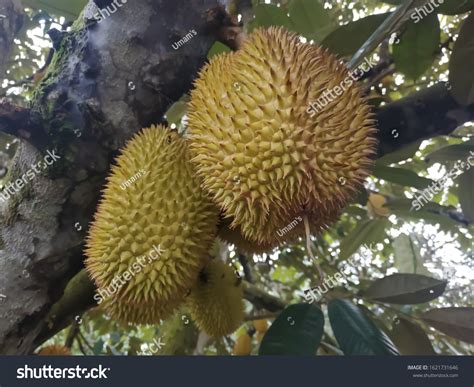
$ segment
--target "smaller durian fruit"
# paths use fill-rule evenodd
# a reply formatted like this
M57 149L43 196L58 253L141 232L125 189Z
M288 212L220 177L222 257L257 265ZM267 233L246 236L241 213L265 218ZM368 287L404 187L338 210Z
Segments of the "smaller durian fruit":
M375 193L370 193L367 204L367 207L369 212L372 216L387 217L391 214L389 210L385 205L387 201L385 197L383 195Z
M241 231L240 226L231 227L232 220L224 218L221 221L218 228L218 238L223 241L227 243L232 244L236 247L237 251L250 255L255 254L260 255L267 252L271 251L278 246L278 243L271 243L259 242L247 239L243 235Z
M69 348L61 345L50 345L44 347L40 349L37 355L44 356L71 356L71 352Z
M188 298L188 305L191 316L194 321L199 328L214 337L224 336L231 333L240 326L243 321L244 314L243 291L240 278L238 278L233 269L220 260L212 259L201 272L196 285L192 288L191 293Z
M196 281L200 271L204 266L216 235L219 211L201 187L200 182L190 161L186 141L177 133L159 125L143 129L128 142L112 169L87 240L86 258L86 268L98 288L113 294L113 299L119 303L108 302L107 307L111 314L124 321L140 323L157 323L183 302L184 297ZM132 313L128 318L126 311Z
M264 319L260 319L262 320L255 320L254 319L253 324L257 332L265 333L268 329L268 321Z
M252 339L248 333L244 333L238 337L234 345L233 350L233 354L237 356L247 356L251 354L252 348Z

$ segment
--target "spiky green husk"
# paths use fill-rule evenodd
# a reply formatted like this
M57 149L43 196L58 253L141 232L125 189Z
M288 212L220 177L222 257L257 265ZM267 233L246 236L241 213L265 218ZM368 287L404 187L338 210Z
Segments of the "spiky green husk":
M259 243L255 241L245 238L242 233L239 226L234 226L234 228L231 228L232 221L227 219L222 219L218 227L218 238L223 241L230 244L234 245L238 252L241 252L245 254L262 254L271 251L279 245L276 243L272 244L266 243Z
M203 191L189 158L185 141L176 133L162 126L153 126L143 130L130 141L117 159L117 165L113 166L100 204L89 232L86 252L87 256L86 267L98 287L110 289L114 283L117 288L112 297L125 305L115 314L121 319L134 322L152 322L162 316L155 311L169 312L182 301L184 296L194 284L215 238L218 212L216 207ZM128 187L124 184L139 172L139 176ZM130 311L131 315L129 320L125 311ZM139 317L142 310L145 317ZM149 308L155 308L150 313Z
M244 314L243 295L243 290L239 279L231 267L219 260L213 259L206 266L199 275L199 279L189 295L187 304L193 320L200 329L215 337L226 335L231 333L239 327L243 321Z
M245 237L263 244L280 243L304 234L303 221L283 236L277 235L277 231L283 229L296 218L308 216L312 233L318 233L336 220L340 211L357 191L367 176L376 143L373 117L360 87L354 83L349 86L343 82L351 79L348 71L340 61L318 46L302 43L298 36L281 28L272 27L255 31L238 52L215 57L201 72L191 96L189 116L190 150L205 187L228 216L234 220L232 226L240 226ZM313 117L308 112L309 104L319 99L325 90L333 90L342 84L346 85L344 92Z

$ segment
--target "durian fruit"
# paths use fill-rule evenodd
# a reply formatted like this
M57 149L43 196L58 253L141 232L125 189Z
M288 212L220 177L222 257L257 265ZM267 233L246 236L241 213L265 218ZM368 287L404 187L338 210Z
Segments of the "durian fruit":
M260 342L262 341L264 336L265 336L266 332L257 332L256 335L256 339L258 343L262 343Z
M186 141L163 126L152 126L143 130L127 143L111 172L87 240L87 253L86 268L98 287L107 290L112 299L104 303L112 315L125 322L152 323L166 317L183 299L185 295L194 284L200 271L204 265L215 237L218 218L218 209L203 191L189 158ZM133 180L131 184L123 184Z
M265 333L268 329L268 322L266 319L262 319L260 320L255 320L254 319L253 324L257 332Z
M252 348L252 339L248 333L244 333L238 337L234 345L233 350L233 354L237 356L247 356L251 354Z
M389 209L386 207L384 207L387 201L385 197L383 195L375 193L370 193L368 199L367 206L369 213L373 216L387 217L391 214L390 213Z
M107 298L101 305L101 307L108 315L119 323L124 324L147 324L151 325L156 324L171 315L175 310L177 306L176 302L164 303L146 303L138 304L114 298Z
M244 315L243 291L240 279L236 275L234 270L223 262L217 259L212 259L201 272L198 280L195 286L189 295L187 304L192 318L199 328L214 337L224 336L231 333L242 324Z
M336 221L341 210L358 190L369 173L376 146L374 119L362 90L351 78L348 70L337 58L318 46L301 42L298 36L280 27L271 27L254 31L239 51L214 57L201 71L191 94L188 135L194 162L206 188L228 218L232 219L232 227L239 226L245 238L261 244L279 244L303 235L305 227L300 219L308 218L311 232L316 234ZM334 97L335 89L340 95L327 102L326 106L313 114L311 107L330 90Z
M223 218L218 227L218 233L217 235L219 239L227 243L234 245L238 251L247 254L257 254L259 255L271 251L278 246L278 243L259 243L255 241L247 239L243 236L239 226L231 228L231 220Z
M71 356L71 350L67 347L60 345L50 345L44 347L40 349L37 355L44 356Z

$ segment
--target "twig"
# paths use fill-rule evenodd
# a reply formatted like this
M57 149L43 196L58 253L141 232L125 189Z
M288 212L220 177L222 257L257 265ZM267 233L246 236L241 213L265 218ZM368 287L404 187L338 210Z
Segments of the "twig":
M77 343L80 350L82 354L86 356L88 355L83 346L81 340L79 336L77 338Z
M305 228L306 240L306 248L309 256L314 260L316 267L318 271L319 279L318 286L322 285L322 284L324 280L324 273L321 268L317 260L314 256L312 250L311 243L311 233L310 229L309 222L307 215L305 214L303 218Z
M250 268L247 256L241 253L239 253L238 256L239 261L243 267L245 280L249 282L249 283L253 283L255 282L252 274L251 268Z
M74 341L80 330L80 328L78 322L75 320L74 320L70 328L65 342L65 346L68 348L71 348L74 342Z
M89 349L93 352L94 352L94 349L93 348L88 341L84 336L80 330L78 334L78 339L81 338Z
M281 310L286 307L286 303L281 300L281 299L271 295L251 284L243 280L242 285L244 289L244 297L258 308L261 309L265 309L271 312L276 312Z
M377 29L358 51L354 55L351 60L347 65L349 69L354 69L363 61L365 57L378 47L386 38L388 36L399 29L405 22L409 13L419 5L426 3L428 0L408 0L397 8Z

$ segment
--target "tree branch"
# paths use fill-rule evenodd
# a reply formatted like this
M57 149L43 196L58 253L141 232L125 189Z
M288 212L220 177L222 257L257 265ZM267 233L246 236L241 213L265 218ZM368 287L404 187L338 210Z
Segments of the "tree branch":
M467 122L474 120L474 105L468 106L463 106L457 103L448 90L445 83L440 83L434 86L419 91L379 109L376 113L379 130L379 142L378 157L397 150L409 144L419 140L442 135L447 135Z

